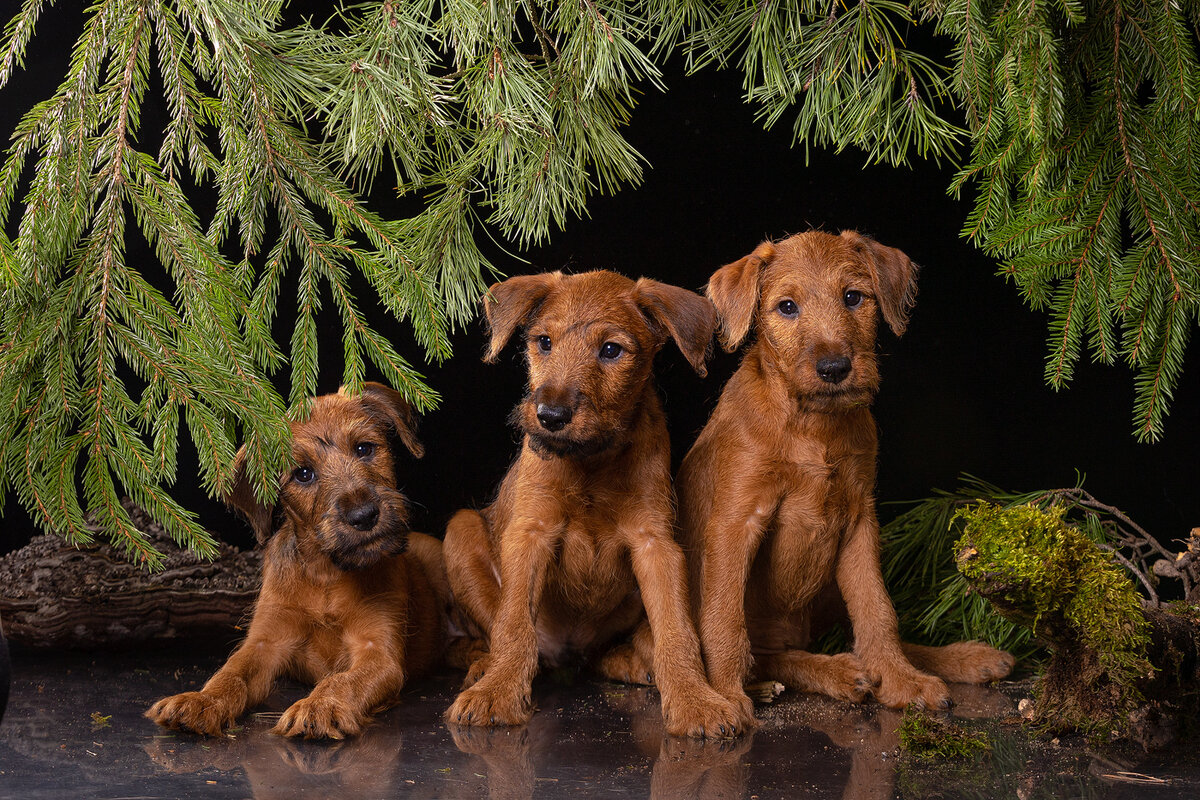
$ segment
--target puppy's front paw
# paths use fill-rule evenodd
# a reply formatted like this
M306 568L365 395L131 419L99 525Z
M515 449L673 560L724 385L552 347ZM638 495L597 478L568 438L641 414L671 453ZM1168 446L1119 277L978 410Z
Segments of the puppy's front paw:
M201 692L188 692L164 698L158 701L145 712L145 716L158 724L171 729L183 729L210 736L222 736L226 727L232 725L241 709L234 709L221 698Z
M894 708L901 708L914 704L921 708L932 709L948 709L952 704L947 686L940 678L918 671L910 666L890 669L881 672L879 685L875 692L875 696L881 704Z
M740 702L735 702L720 695L705 684L690 692L663 698L663 717L665 730L669 735L702 738L732 738L757 725L751 710L748 715Z
M496 689L484 688L481 683L462 691L445 714L445 719L451 723L467 725L490 726L522 725L529 721L532 714L532 703L529 694L503 687Z
M359 734L369 719L360 709L330 697L315 697L311 695L298 701L286 710L272 730L276 734L289 737L302 737L306 739L340 739Z
M737 726L740 731L748 731L754 729L758 723L754 715L753 702L747 693L743 689L726 694L722 693L723 697L732 704L737 714Z

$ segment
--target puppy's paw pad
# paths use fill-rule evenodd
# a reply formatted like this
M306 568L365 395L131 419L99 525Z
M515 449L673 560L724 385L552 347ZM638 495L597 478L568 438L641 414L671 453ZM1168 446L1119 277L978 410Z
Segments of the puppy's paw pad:
M855 654L844 652L831 656L829 664L829 672L831 679L828 694L836 699L858 704L864 702L871 697L875 690L876 684Z
M710 690L695 698L664 703L663 712L665 730L669 735L699 738L721 739L735 737L758 724L751 713L748 719L740 705Z
M757 727L758 722L754 714L754 703L748 694L743 691L721 695L733 706L737 719L737 726L740 731L749 731Z
M951 644L939 648L939 657L934 668L925 667L930 671L935 672L946 680L957 683L981 684L1001 679L1010 674L1015 664L1015 660L1011 654L978 641L965 641Z
M963 643L976 645L970 656L963 661L967 673L964 677L963 682L974 683L984 683L1005 678L1011 673L1015 665L1015 658L1009 653L992 647L983 643Z
M158 701L145 712L145 717L166 728L188 730L211 736L222 736L225 728L233 723L236 714L223 702L217 698L200 692L188 692L164 698Z
M947 686L940 678L913 670L883 674L880 685L875 694L880 703L893 708L902 708L911 704L928 709L948 709L953 705Z
M302 737L306 739L340 739L359 734L367 720L361 712L342 703L328 698L315 698L311 696L298 701L286 710L272 731L276 734L289 737Z
M490 661L490 655L485 652L471 662L463 681L461 688L465 689L469 688L479 681L486 674Z
M444 715L449 723L466 725L487 726L509 726L526 724L532 715L532 704L528 695L517 692L484 690L478 685L462 691Z

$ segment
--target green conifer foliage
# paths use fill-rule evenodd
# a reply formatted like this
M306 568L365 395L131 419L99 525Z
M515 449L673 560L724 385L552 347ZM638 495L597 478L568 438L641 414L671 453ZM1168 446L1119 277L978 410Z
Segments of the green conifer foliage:
M385 0L317 5L322 16L305 19L284 0L95 0L78 11L84 26L59 89L24 114L0 167L0 490L73 541L86 541L85 512L135 558L158 559L117 502L127 492L185 545L212 549L195 517L170 497L181 433L195 443L206 490L217 495L231 483L236 445L246 444L248 469L266 498L288 453L284 408L302 409L317 385L317 314L324 308L340 321L344 381L354 388L373 370L425 409L438 399L392 342L410 336L427 361L449 356L449 330L470 318L494 269L476 245L482 236L519 250L585 212L589 197L640 181L641 159L621 134L638 92L659 85L658 62L678 52L693 66L737 64L765 125L791 118L797 143L862 150L869 160L901 165L918 156L955 166L951 189L972 199L965 234L996 258L1030 305L1050 314L1047 380L1066 386L1083 351L1102 363L1126 362L1135 372L1134 428L1140 439L1159 438L1200 307L1197 286L1200 235L1199 0L1065 0L1012 4L981 0L504 0ZM0 40L0 90L19 69L52 0L23 0L13 6ZM394 185L412 213L380 214L365 199L375 185ZM354 292L361 281L400 324L377 331ZM135 263L145 243L157 264ZM148 109L166 125L143 126Z
M1061 0L1008 3L991 0L792 0L663 0L670 11L669 42L679 42L693 64L738 62L745 74L746 99L759 104L767 125L793 115L797 142L863 149L871 160L903 165L915 154L961 164L951 189L968 194L974 204L963 233L994 258L1031 306L1050 315L1046 379L1057 389L1067 384L1084 349L1103 364L1124 362L1135 371L1134 434L1141 440L1158 440L1200 310L1200 5L1194 0Z
M206 490L217 495L232 484L236 446L245 442L248 468L267 498L287 457L286 407L301 415L318 382L317 315L323 306L335 310L342 327L344 381L357 388L371 367L425 410L437 397L389 340L411 335L429 360L449 356L449 329L470 319L493 268L475 246L481 227L520 246L541 240L570 216L582 213L588 195L639 180L639 158L615 130L627 120L633 86L658 74L634 41L646 37L646 23L616 3L372 2L340 6L327 22L284 20L284 3L231 0L97 0L83 12L84 26L59 89L23 116L0 170L0 214L16 237L0 236L0 491L13 492L43 525L78 543L90 539L86 513L131 556L154 566L159 558L122 509L118 498L127 492L181 542L210 553L213 545L193 515L171 498L181 425L197 449ZM19 67L50 0L25 0L6 25L0 48L0 89ZM363 200L372 180L387 168L418 209L410 218L385 218ZM407 325L383 333L370 325L353 290L355 272L364 277L384 307ZM295 285L295 313L286 345L271 337L282 290ZM141 125L151 86L160 87L168 119L163 131ZM151 247L162 267L128 260L135 236ZM271 380L290 386L286 402Z

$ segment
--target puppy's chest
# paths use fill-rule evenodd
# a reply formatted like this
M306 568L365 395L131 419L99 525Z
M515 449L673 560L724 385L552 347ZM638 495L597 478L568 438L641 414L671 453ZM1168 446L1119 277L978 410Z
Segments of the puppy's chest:
M632 574L624 548L620 545L613 523L601 513L569 521L566 526L550 576L559 586L565 598L582 610L597 606L603 607L617 602L633 588Z
M809 442L799 442L778 461L776 490L779 498L780 517L810 528L842 525L848 513L861 504L865 481L870 483L874 476L863 476L870 459L867 455L839 448L830 448Z
M837 459L823 459L804 463L790 463L782 470L777 510L766 530L755 567L763 586L773 598L776 605L797 606L806 604L816 590L830 578L845 534L858 517L862 499L855 462Z

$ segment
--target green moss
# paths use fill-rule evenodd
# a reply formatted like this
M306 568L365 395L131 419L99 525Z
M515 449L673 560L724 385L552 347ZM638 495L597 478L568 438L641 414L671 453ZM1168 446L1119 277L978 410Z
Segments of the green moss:
M904 712L898 732L901 748L908 754L921 759L942 759L973 758L989 751L991 746L987 736L981 732L970 732L944 719L938 718L915 706L911 706Z
M1150 632L1135 586L1120 567L1082 532L1064 522L1062 508L1041 509L1030 505L1004 508L982 502L957 512L965 524L957 548L957 566L969 582L1009 618L1028 626L1055 650L1060 684L1067 678L1078 685L1078 714L1064 721L1076 727L1095 730L1111 727L1142 698L1137 684L1155 673L1146 655ZM1088 692L1104 699L1103 706L1086 696ZM1061 691L1054 691L1054 703L1062 703Z
M1013 587L1004 594L1013 615L1020 617L1038 633L1042 624L1053 625L1060 617L1070 625L1081 644L1096 651L1102 666L1118 673L1122 683L1145 677L1152 670L1145 656L1149 637L1137 589L1118 565L1082 532L1064 523L1061 508L1042 509L1027 505L1008 508L982 503L960 510L955 517L965 520L964 533L958 543L958 568L970 580L985 580Z

